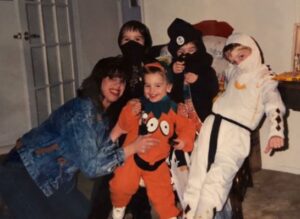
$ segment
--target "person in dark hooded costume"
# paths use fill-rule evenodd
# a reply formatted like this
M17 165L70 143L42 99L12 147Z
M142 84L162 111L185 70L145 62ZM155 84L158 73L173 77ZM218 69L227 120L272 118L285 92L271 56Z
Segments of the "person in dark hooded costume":
M131 20L122 25L119 32L118 39L118 44L123 56L125 64L125 71L129 79L123 95L118 103L114 115L119 115L120 111L127 101L133 98L138 98L143 94L142 71L143 66L146 61L151 59L147 56L152 45L152 40L150 32L147 26L139 21ZM112 208L110 197L109 186L108 184L113 175L112 174L96 179L95 181L91 198L92 202L92 208L88 219L106 219L108 218ZM145 187L140 187L136 194L133 197L127 209L127 211L131 213L133 219L151 219L151 207L147 196ZM120 140L120 146L124 140L124 135Z
M213 100L217 94L219 89L217 76L212 66L213 57L207 53L205 46L202 39L202 33L194 28L191 24L181 19L177 18L168 26L168 34L170 41L168 44L168 49L172 56L173 57L171 66L174 74L174 78L173 89L171 93L171 98L177 102L185 102L189 106L187 110L188 116L193 118L197 116L200 121L197 128L200 129L201 124L211 112Z

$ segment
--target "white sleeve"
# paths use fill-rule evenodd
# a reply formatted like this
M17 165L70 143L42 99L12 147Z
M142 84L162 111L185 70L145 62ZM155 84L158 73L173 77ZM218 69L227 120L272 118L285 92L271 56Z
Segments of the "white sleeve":
M263 102L265 109L265 111L267 118L270 122L270 127L269 138L273 136L279 136L284 138L284 126L283 117L285 113L285 107L283 103L279 92L277 88L278 84L278 82L272 79L270 74L264 84L263 92L262 94Z
M200 148L201 150L199 143L199 136L196 137L194 148L191 157L191 165L189 170L189 174L188 183L183 196L183 211L184 209L186 215L190 216L187 218L191 218L195 215L200 197L200 193L202 184L202 182L204 178L201 173L206 173L206 169L202 170L205 165L204 166L201 162L202 158L198 156L206 156L201 152Z

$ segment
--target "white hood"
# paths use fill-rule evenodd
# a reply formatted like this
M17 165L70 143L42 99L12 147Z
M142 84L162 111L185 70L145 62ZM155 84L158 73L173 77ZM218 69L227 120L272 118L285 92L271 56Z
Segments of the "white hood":
M262 68L263 64L262 65L262 60L261 56L260 51L256 43L250 36L240 33L234 33L227 39L226 44L227 45L234 43L238 43L244 46L250 47L251 49L251 54L243 61L238 65L234 65L230 67L232 67L235 66L243 72L251 72L258 69Z

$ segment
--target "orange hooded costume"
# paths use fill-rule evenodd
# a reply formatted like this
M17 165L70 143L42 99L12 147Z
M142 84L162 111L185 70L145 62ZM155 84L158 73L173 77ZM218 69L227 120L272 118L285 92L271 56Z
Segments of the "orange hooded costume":
M117 168L114 176L110 183L111 197L113 206L122 207L127 205L132 195L137 191L141 177L143 179L146 187L148 196L161 219L165 219L178 216L179 212L175 204L175 198L172 187L169 168L165 160L169 156L170 148L169 140L176 132L177 138L183 140L185 143L184 151L188 152L192 151L196 132L194 124L191 120L176 113L177 105L166 96L162 100L156 103L152 103L144 98L141 100L144 110L147 114L147 118L143 118L146 125L147 132L153 134L151 136L160 140L159 145L154 146L145 153L136 154L128 158L123 165ZM124 147L135 140L139 133L139 116L133 116L131 104L127 104L123 109L119 118L118 125L128 133L124 143Z

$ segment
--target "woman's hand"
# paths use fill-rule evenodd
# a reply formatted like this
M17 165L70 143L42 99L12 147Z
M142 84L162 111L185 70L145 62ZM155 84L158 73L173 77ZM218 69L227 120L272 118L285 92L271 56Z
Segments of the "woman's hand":
M187 82L188 84L192 84L196 82L198 78L198 75L192 72L187 72L187 74L186 72L184 76L185 82Z
M149 135L138 136L135 141L125 147L124 148L125 158L135 153L145 153L155 145L159 144L160 141L158 139L151 137L151 134L147 134Z
M183 72L185 68L185 64L184 61L180 62L181 61L177 61L173 64L172 68L174 73L177 74L181 73Z
M268 143L264 150L264 153L269 153L272 149L276 149L280 148L284 146L284 139L282 137L278 136L272 136L268 141Z

